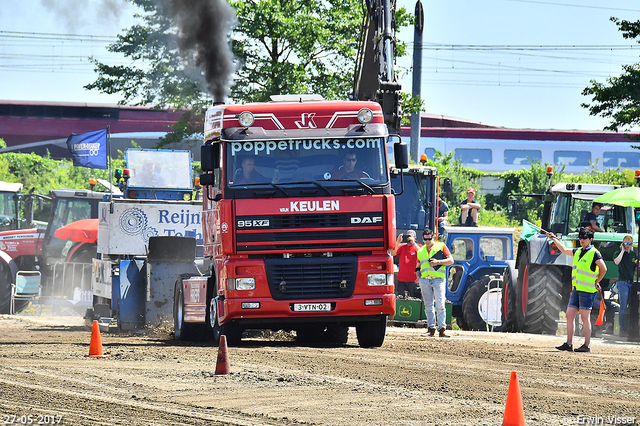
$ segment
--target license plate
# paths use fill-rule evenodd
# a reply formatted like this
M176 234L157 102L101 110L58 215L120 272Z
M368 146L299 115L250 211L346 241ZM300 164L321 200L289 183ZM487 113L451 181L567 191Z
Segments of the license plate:
M294 303L293 308L295 312L322 311L331 311L331 303Z

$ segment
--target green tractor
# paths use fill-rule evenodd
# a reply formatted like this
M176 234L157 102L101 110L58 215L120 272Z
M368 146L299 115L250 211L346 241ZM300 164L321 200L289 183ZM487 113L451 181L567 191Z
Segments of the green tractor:
M566 310L571 289L572 258L561 253L557 248L544 234L538 233L520 239L515 260L505 271L502 290L503 316L502 322L504 331L544 334L556 334L560 313ZM589 225L583 220L591 209L594 199L605 193L620 187L615 185L568 183L558 183L549 188L546 194L538 195L544 202L542 229L557 235L566 247L579 247L578 232L581 227ZM618 270L613 261L614 252L618 250L625 235L637 236L633 208L613 205L605 205L596 219L604 232L595 232L594 244L603 256L608 269L602 283L602 288L607 289L617 278ZM598 313L596 305L591 315Z

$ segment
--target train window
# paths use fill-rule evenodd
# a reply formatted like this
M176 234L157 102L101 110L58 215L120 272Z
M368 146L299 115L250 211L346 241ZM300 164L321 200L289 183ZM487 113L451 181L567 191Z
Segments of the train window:
M559 165L563 164L567 166L589 166L591 159L591 153L587 151L554 151L554 164Z
M541 150L527 150L505 149L504 154L504 164L521 165L529 165L534 160L542 161Z
M433 148L425 148L424 153L425 154L426 154L428 159L432 159L433 160L435 156L435 149Z
M457 148L455 151L455 158L462 163L471 164L492 164L492 153L491 149L483 149L461 148Z
M630 168L635 169L640 167L640 153L622 152L603 152L603 163L606 168Z

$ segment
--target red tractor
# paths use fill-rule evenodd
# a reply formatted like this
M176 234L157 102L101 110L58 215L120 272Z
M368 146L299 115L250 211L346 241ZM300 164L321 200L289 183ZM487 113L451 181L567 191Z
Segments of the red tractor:
M1 204L0 211L0 313L9 313L11 301L11 286L15 281L16 274L20 271L41 271L41 303L59 305L84 309L85 305L72 302L77 287L83 292L90 291L90 281L91 263L96 254L96 244L85 242L81 243L55 238L55 230L78 220L98 217L98 203L103 199L104 193L86 190L68 189L52 190L48 196L34 194L33 190L26 194L21 194L22 184L4 184L0 188ZM50 209L48 222L33 221L34 200L38 201L38 211L45 212ZM28 306L29 300L15 301L15 312L19 312ZM90 307L90 300L84 304Z

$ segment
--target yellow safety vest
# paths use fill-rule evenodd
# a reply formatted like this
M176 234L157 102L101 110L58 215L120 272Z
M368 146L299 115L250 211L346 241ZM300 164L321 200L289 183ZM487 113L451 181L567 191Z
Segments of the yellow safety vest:
M572 281L572 285L576 290L590 293L594 293L597 291L596 286L596 280L599 274L599 268L596 264L596 268L595 272L591 271L591 265L594 259L595 253L600 253L593 246L580 258L581 249L576 250L573 257Z
M423 278L445 278L445 272L446 268L441 267L437 270L432 267L429 262L429 259L439 252L443 251L444 243L440 242L435 242L430 251L427 249L426 245L420 248L417 253L417 258L419 262L420 268L420 276Z

